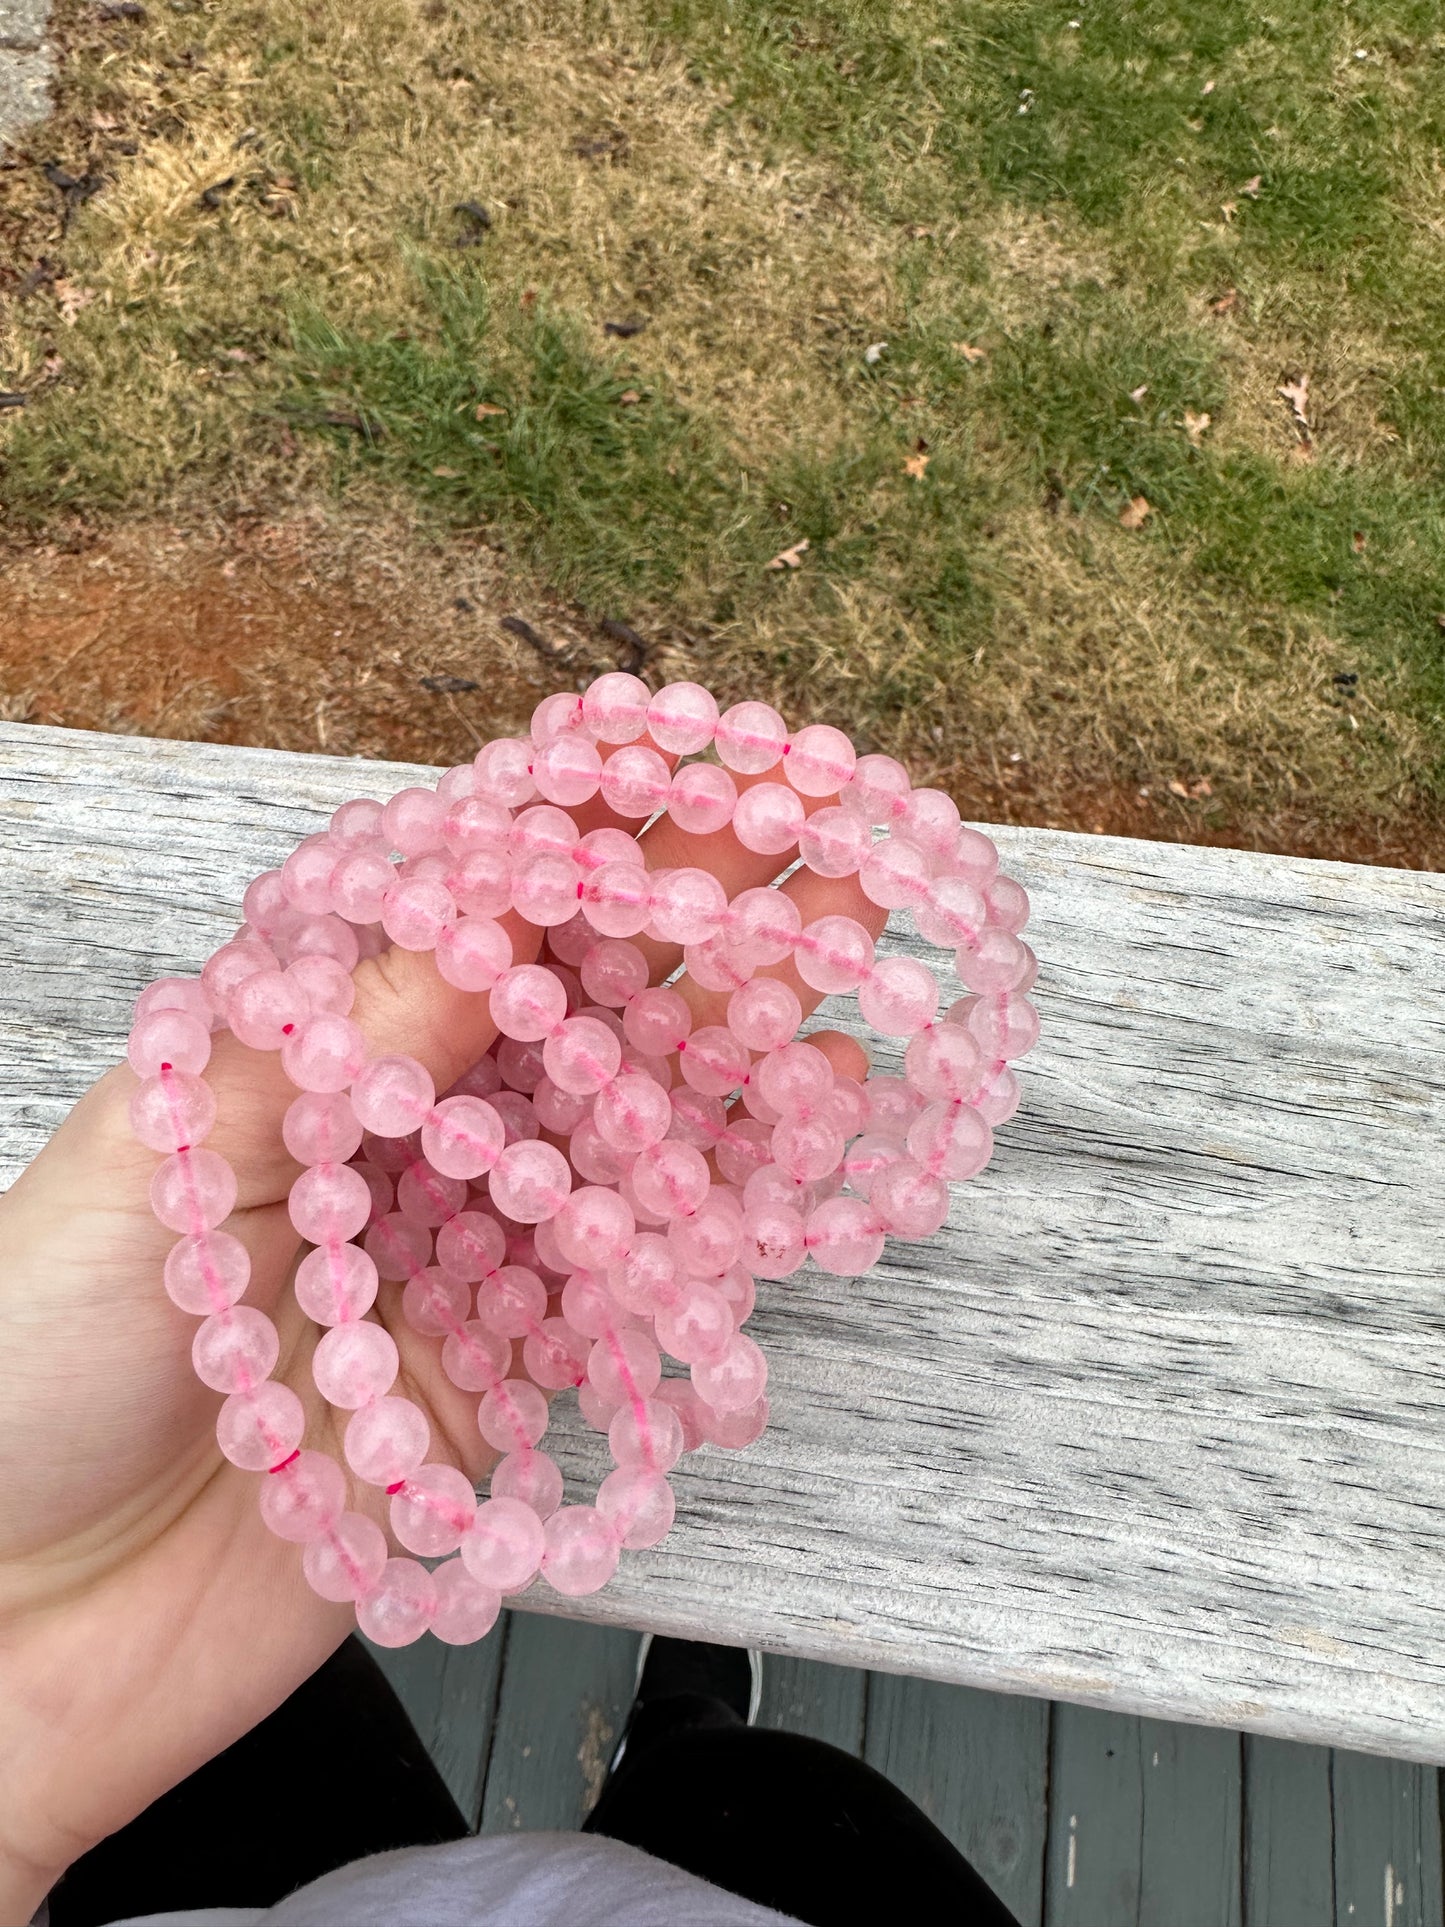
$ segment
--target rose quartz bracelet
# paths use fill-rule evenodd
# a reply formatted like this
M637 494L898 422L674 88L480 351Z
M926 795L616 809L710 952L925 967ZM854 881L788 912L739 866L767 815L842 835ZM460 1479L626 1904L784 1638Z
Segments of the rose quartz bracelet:
M260 1475L260 1511L274 1533L300 1544L306 1579L327 1600L354 1602L359 1625L378 1644L475 1640L538 1574L560 1594L580 1596L606 1584L623 1549L657 1545L675 1517L669 1473L685 1450L749 1445L767 1425L766 1359L744 1329L759 1280L786 1279L806 1260L847 1277L874 1265L887 1235L925 1239L947 1219L950 1183L976 1176L1020 1097L1011 1064L1037 1040L1025 893L948 797L825 725L789 732L770 705L745 701L722 713L706 689L614 674L538 705L528 738L499 739L428 788L352 803L244 892L245 923L194 979L164 978L141 993L129 1042L134 1134L162 1157L150 1190L157 1218L180 1235L164 1266L169 1297L201 1320L192 1354L201 1381L223 1396L216 1431L225 1458ZM245 1302L250 1258L224 1226L237 1198L235 1173L205 1144L217 1107L204 1075L214 1032L227 1027L248 1047L276 1052L298 1092L282 1124L285 1147L303 1168L289 1192L290 1220L310 1247L294 1274L298 1306L321 1331L311 1364L316 1387L343 1414L345 1465L305 1445L302 1400L272 1377L280 1347L273 1320ZM665 811L687 833L731 828L745 849L858 884L873 905L910 913L922 938L951 951L963 995L941 1014L938 979L913 957L879 958L863 925L839 914L804 923L792 896L769 886L728 896L703 868L648 869L636 837L610 827L580 834L570 812L596 797L637 826ZM447 1094L407 1055L370 1056L351 1012L356 962L389 947L430 952L448 984L489 999L498 1042ZM389 1318L438 1343L446 1378L476 1399L480 1436L501 1453L484 1501L458 1468L428 1460L430 1425L417 1404L395 1393L399 1348L371 1311L385 1289ZM865 1023L906 1043L902 1076L843 1077L798 1032L803 1012L793 988L769 971L785 961L819 994L855 993ZM590 1504L564 1504L561 1469L542 1449L551 1395L570 1386L616 1462ZM697 1026L677 989L650 985L641 935L681 948L690 979L726 999L726 1023ZM349 1501L348 1472L389 1495L391 1536ZM538 962L514 964L506 911L543 932Z

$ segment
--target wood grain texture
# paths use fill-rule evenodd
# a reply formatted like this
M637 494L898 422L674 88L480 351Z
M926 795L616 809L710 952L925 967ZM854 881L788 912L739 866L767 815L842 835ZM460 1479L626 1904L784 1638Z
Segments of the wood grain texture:
M505 1614L486 1638L464 1647L451 1646L430 1638L403 1648L381 1649L362 1639L397 1694L469 1825L475 1830L479 1823L484 1780L495 1718L508 1618Z
M1039 1927L1043 1916L1050 1708L1044 1701L877 1673L869 1681L864 1758L913 1800L957 1847L1023 1926Z
M1251 1735L1244 1739L1244 1927L1336 1927L1334 1900L1334 1841L1331 1799L1331 1750Z
M1026 1067L1024 1104L986 1172L958 1195L950 1232L926 1246L894 1245L867 1279L840 1282L809 1271L762 1297L755 1328L771 1360L774 1425L748 1453L698 1452L678 1475L679 1527L659 1552L633 1555L583 1616L988 1687L1434 1760L1445 1759L1445 1658L1438 1601L1445 1554L1441 1283L1445 879L1432 875L1051 832L998 829L1005 864L1033 892L1044 1037ZM0 1016L0 1181L8 1181L122 1044L133 995L161 971L191 972L236 923L241 888L353 792L385 796L418 774L407 767L0 726L5 1001ZM595 1483L598 1445L564 1417L558 1445L570 1475Z
M511 1615L502 1682L487 1769L480 1826L484 1833L549 1830L575 1831L594 1805L634 1692L639 1638L620 1630L515 1613Z
M1416 1765L1335 1750L1331 1769L1334 1854L1335 1921L1338 1927L1442 1927L1441 1822L1437 1772Z
M867 1675L856 1669L768 1654L764 1657L762 1687L757 1722L758 1726L817 1738L856 1757L862 1756L867 1692Z

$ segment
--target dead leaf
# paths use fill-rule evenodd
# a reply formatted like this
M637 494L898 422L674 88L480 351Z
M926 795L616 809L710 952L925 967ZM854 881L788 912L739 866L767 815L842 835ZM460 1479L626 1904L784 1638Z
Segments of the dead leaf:
M1368 538L1365 532L1357 530L1352 533L1352 547L1355 554L1363 554L1367 547Z
M810 548L809 538L804 537L794 544L782 550L765 565L767 569L776 571L785 569L794 570L800 567L803 554Z
M242 347L233 347L222 350L222 358L237 363L253 363L256 359L254 354Z
M1195 413L1186 409L1183 418L1185 428L1190 444L1196 447L1201 445L1202 437L1211 425L1212 417L1208 412Z
M528 311L535 305L537 298L537 290L533 288L525 288L519 297L519 305L524 311Z
M879 341L868 345L864 351L863 358L866 364L873 365L877 363L887 347L887 342Z
M1130 399L1138 405L1149 392L1147 383L1138 386L1130 391Z
M626 389L618 397L618 404L624 406L629 406L639 404L642 398L641 393L634 389Z
M1208 304L1211 312L1217 315L1225 315L1235 311L1240 301L1239 290L1234 287L1230 287L1220 295L1211 300Z
M100 112L94 112L91 117L91 125L94 130L102 132L112 131L117 127L118 123L114 117Z
M503 416L508 412L505 408L496 404L484 401L478 403L473 411L476 419L481 420L493 417Z
M1252 198L1258 198L1261 189L1262 175L1257 174L1239 188L1239 192Z
M64 325L74 327L79 312L93 303L97 298L97 290L78 285L60 277L53 285Z
M1140 528L1153 512L1152 506L1144 495L1136 495L1119 511L1118 520L1121 526L1131 530Z
M1181 781L1173 778L1168 784L1168 789L1171 793L1186 799L1190 795L1187 786Z
M922 479L931 458L928 452L928 443L921 437L915 443L913 452L905 461L904 466L905 474L914 479Z
M1286 401L1290 408L1292 419L1298 435L1300 448L1313 451L1314 439L1308 416L1309 376L1307 372L1294 377L1286 377L1277 388L1277 394Z
M1212 785L1207 777L1199 777L1190 787L1190 794L1196 798L1212 796Z
M435 476L446 479L458 479L462 472L454 467L444 465L438 465L431 468L431 473Z
M986 358L988 351L984 348L962 340L952 343L953 350L962 355L969 364L974 364Z
M1212 79L1205 82L1201 90L1201 96L1206 97L1214 92L1217 83Z
M1221 211L1227 224L1232 222L1237 212L1237 202L1230 200L1221 203Z

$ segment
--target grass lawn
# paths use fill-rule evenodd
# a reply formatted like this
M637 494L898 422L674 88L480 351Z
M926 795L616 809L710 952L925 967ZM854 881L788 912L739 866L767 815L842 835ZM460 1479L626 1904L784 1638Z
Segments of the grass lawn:
M654 666L835 720L946 783L975 814L1426 863L1445 847L1445 28L1432 0L827 0L794 9L751 0L564 0L484 7L455 0L150 0L139 22L63 1L60 113L0 175L0 387L27 397L0 415L0 541L21 550L290 517L377 532L419 584L483 556L495 607L551 610L591 667L610 619L654 643ZM514 726L538 693L574 677L488 625L463 654L479 682L444 728ZM317 746L294 708L268 722L216 722L213 733ZM0 634L0 691L21 704L32 663L8 663ZM340 703L325 747L371 748ZM133 708L111 727L167 727Z

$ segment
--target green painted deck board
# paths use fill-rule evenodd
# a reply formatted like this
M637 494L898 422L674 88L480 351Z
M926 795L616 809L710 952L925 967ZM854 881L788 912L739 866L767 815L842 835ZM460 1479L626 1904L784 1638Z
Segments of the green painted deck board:
M1246 1927L1335 1927L1333 1815L1331 1800L1331 1750L1250 1735L1244 1738L1244 1886Z
M1335 1898L1336 1927L1439 1927L1442 1919L1441 1826L1437 1769L1336 1750L1332 1756Z
M868 1675L858 1670L767 1655L763 1665L763 1683L758 1719L760 1726L806 1735L827 1742L857 1757L863 1752Z
M386 1650L364 1641L397 1693L471 1827L478 1826L487 1755L493 1732L509 1615L504 1614L488 1637L470 1646L455 1647L427 1638L405 1648Z

